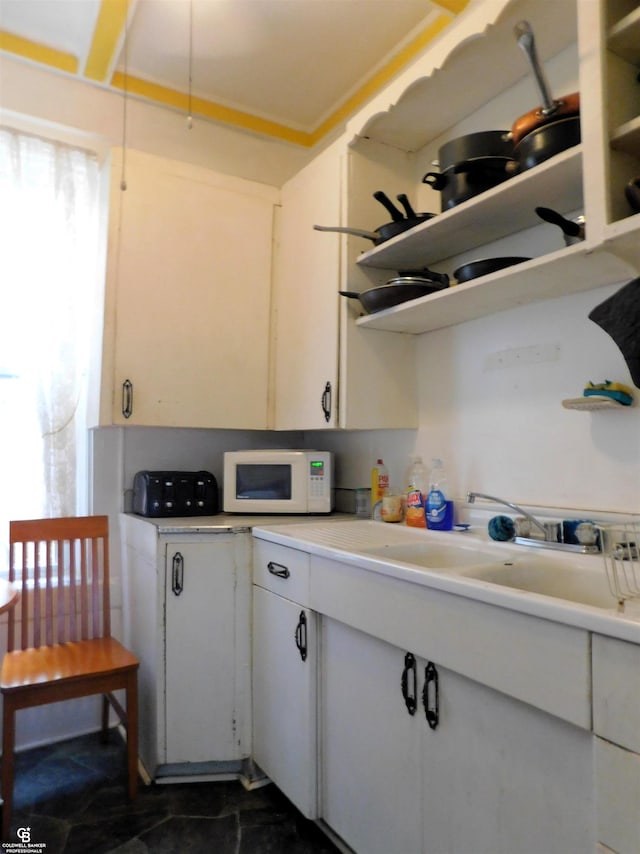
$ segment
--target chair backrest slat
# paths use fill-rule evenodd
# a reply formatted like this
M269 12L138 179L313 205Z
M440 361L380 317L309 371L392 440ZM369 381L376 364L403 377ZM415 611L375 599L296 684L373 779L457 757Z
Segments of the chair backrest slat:
M80 595L81 603L80 607L81 623L81 639L89 639L89 629L88 612L89 608L88 601L88 568L86 544L84 542L80 544Z
M90 516L10 522L10 578L21 590L21 604L16 613L10 612L8 619L8 650L107 636L110 636L108 534L108 516ZM18 619L21 623L19 640L16 632Z
M34 551L33 584L33 646L38 648L41 644L41 634L42 612L41 606L42 602L41 591L41 549L36 541Z
M53 565L55 550L55 544L49 541L46 543L45 590L45 641L46 645L53 645L53 586L52 579Z
M64 541L58 540L57 545L58 554L56 582L56 636L57 642L61 643L67 640L65 627L66 623L65 618L65 606L68 598L65 594L64 575L64 566L65 562L63 557L65 545Z

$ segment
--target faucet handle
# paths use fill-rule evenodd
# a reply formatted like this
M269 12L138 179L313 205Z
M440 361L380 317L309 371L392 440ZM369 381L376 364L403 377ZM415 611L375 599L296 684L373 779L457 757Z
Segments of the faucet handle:
M545 540L549 542L560 542L561 540L560 535L561 531L561 527L559 522L548 521L543 523L545 531Z

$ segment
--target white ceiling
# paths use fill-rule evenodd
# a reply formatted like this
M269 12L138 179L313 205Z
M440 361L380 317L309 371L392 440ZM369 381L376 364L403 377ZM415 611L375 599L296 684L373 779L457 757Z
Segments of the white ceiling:
M133 80L142 81L138 94L167 103L167 91L179 92L183 100L190 92L195 116L198 112L197 98L213 108L208 117L216 119L216 107L231 108L289 129L312 135L357 95L375 72L382 72L401 48L408 48L429 25L452 22L455 12L467 5L468 0L128 0L128 25L124 27L127 0L0 0L0 48L65 73L94 77L92 82L106 86L119 85L117 72L124 73L134 95ZM100 77L87 72L96 55L106 57L104 74ZM233 123L233 116L221 119Z

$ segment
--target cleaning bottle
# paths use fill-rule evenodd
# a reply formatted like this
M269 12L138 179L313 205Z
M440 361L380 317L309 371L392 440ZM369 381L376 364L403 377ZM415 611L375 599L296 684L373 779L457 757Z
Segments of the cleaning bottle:
M388 470L380 457L372 469L371 476L371 514L373 519L380 521L382 517L382 498L386 489L389 487L389 479Z
M427 528L437 530L451 530L453 523L453 502L446 499L447 487L447 480L442 460L434 457L430 476L426 510Z
M423 528L427 527L425 511L425 502L427 495L428 478L427 471L420 456L414 457L409 471L408 478L405 518L407 526Z

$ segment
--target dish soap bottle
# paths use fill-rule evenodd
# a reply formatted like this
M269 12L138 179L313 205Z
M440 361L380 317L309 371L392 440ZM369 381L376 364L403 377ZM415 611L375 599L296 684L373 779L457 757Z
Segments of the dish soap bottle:
M447 488L446 475L442 460L434 458L432 462L426 511L427 528L437 530L451 530L453 521L453 502L446 499L446 492Z
M425 501L427 494L427 486L428 480L426 467L424 465L420 456L416 456L413 461L409 471L407 492L405 517L407 526L423 528L427 528Z
M371 473L371 514L373 519L381 522L382 516L382 498L386 489L389 487L389 478L388 471L381 458L379 458Z

